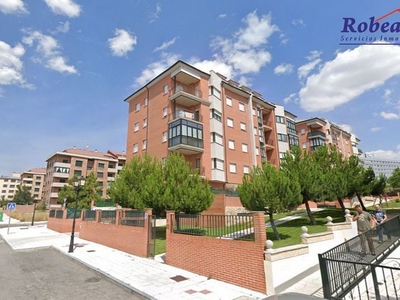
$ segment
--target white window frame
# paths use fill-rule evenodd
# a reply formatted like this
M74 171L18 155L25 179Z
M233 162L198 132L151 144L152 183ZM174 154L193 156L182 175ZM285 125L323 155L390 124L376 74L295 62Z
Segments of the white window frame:
M143 121L143 128L147 127L147 119L146 117Z
M304 135L305 133L305 129L303 127L300 132L301 132L301 135Z
M143 140L143 143L142 150L146 150L147 148L147 140Z
M254 108L252 108L252 115L255 116L256 114L256 109Z
M168 84L167 84L163 86L163 91L164 95L168 94L168 90L169 88Z
M257 131L258 131L256 126L255 128L254 126L254 135L257 136Z
M227 118L227 126L233 128L234 126L234 120L230 118Z
M168 107L164 107L163 110L163 118L167 117L168 113Z
M250 167L248 166L243 166L243 173L245 174L249 174L250 172Z
M255 149L256 156L260 155L259 154L259 149L257 146Z
M134 125L134 132L140 131L139 130L140 125L139 122L136 122Z
M237 171L236 164L234 163L230 163L229 166L230 173L237 173Z
M245 111L245 104L241 102L239 102L239 110L243 112Z
M216 170L220 170L223 171L224 169L224 161L216 158L212 158L212 169Z
M133 153L137 153L138 151L138 143L135 143L133 146Z
M240 129L244 131L246 131L246 123L242 122L240 122Z
M144 100L144 106L147 106L148 104L148 100L147 96Z
M212 132L211 135L211 143L216 143L222 145L223 145L223 136L215 132Z
M228 143L228 148L232 150L235 150L235 141L233 140L229 140Z
M302 145L302 149L306 149L307 147L307 142L303 142Z
M162 140L163 144L165 142L167 142L168 138L167 131L166 131L162 133Z
M136 103L135 107L135 111L138 112L140 111L140 102L139 102L137 103Z
M232 98L228 97L226 97L226 105L233 107L232 106Z
M247 153L248 153L248 144L244 143L242 143L242 152Z

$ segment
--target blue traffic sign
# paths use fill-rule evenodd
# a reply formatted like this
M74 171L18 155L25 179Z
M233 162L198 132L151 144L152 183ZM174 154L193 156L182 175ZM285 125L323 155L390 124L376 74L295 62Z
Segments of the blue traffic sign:
M7 210L10 210L11 211L16 209L16 203L11 202L7 204Z

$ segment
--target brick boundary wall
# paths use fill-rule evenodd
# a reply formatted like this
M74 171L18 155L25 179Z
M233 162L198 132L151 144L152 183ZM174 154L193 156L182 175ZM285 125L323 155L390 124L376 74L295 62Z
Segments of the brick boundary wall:
M174 216L174 211L167 211L166 250L166 263L170 265L196 273L205 276L233 284L266 294L266 281L264 267L264 249L266 238L265 224L263 212L253 213L254 219L254 241L244 241L214 238L210 237L186 235L173 233L171 229L172 226L171 221Z
M73 219L68 219L66 218L67 214L67 210L63 210L63 217L62 219L56 218L50 218L49 216L47 223L47 228L61 233L68 233L72 231L72 229ZM81 218L76 218L75 228L75 232L79 232L80 230Z
M96 222L81 221L80 230L79 238L90 241L125 252L142 257L148 257L149 241L150 236L149 233L149 224L148 220L152 214L152 209L146 209L145 211L147 217L144 223L144 227L139 227L123 225L119 225L119 220L122 210L116 210L116 224L106 224L100 222L101 216L101 210L96 210Z

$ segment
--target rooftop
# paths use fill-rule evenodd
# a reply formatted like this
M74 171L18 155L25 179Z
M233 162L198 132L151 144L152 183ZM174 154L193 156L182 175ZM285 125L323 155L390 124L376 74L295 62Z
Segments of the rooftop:
M27 173L34 173L45 174L46 172L46 168L34 168L23 172L22 174Z

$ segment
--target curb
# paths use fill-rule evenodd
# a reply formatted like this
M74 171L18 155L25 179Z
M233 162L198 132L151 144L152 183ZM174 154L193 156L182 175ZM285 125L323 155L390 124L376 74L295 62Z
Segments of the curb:
M111 282L112 282L144 299L149 300L157 300L156 298L122 281L99 269L92 266L80 259L62 251L53 246L48 247L60 253L71 260L78 263L86 268L91 270L97 273L103 278Z

